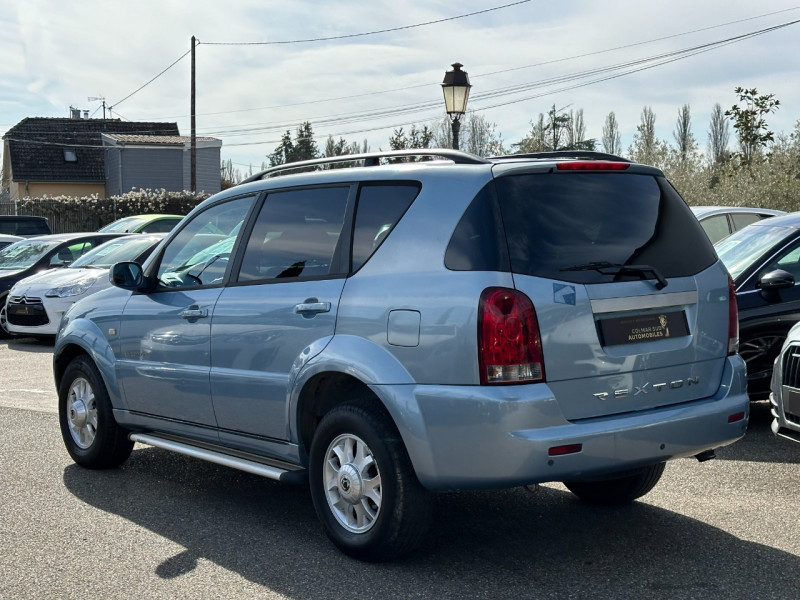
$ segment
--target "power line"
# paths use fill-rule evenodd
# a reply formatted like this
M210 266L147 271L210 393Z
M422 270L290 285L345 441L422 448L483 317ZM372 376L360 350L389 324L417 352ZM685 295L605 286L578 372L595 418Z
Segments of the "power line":
M444 18L427 22L361 33L315 38L267 42L198 42L208 45L243 46L266 45L281 45L349 39L399 31L422 27L446 22L491 12L527 3L532 0L521 0L516 2L452 17Z
M473 103L522 93L538 88L571 82L627 69L625 72L603 77L594 81L599 82L629 74L692 56L696 54L765 34L800 22L797 20L740 35L648 57L590 70L477 93L472 96ZM407 114L419 113L440 107L440 101L426 101L382 110L326 116L309 119L317 126L342 125ZM255 126L245 126L232 129L207 129L203 132L208 135L223 135L230 137L282 131L292 128L295 124L274 123ZM481 108L485 110L537 98L543 95L583 87L589 84L584 83L572 86Z
M484 77L571 61L581 58L585 58L654 43L742 23L800 9L800 6L790 8L692 30L684 32L587 53L526 65L486 73L470 74L472 80ZM410 90L430 87L435 83L424 83L385 90L375 91L336 97L285 104L235 110L204 113L199 113L198 116L212 116L288 108L306 105L326 103ZM165 119L182 118L187 115L163 117Z
M146 87L164 74L168 71L184 58L191 53L191 49L190 49L158 74L152 78L144 84L120 100L109 106L109 110L113 107L117 106L137 93Z
M599 69L566 76L557 77L538 82L477 94L475 98L477 101L528 91L537 87L578 80L605 72L612 72L612 74L571 85L508 101L472 109L476 112L485 111L603 82L667 64L761 35L799 23L800 19L768 28L697 46ZM414 105L380 113L365 113L342 116L338 121L334 118L315 122L316 125L343 125L385 117L420 112L439 106L439 101ZM336 133L333 137L395 128L411 125L411 121L383 126ZM223 133L231 137L238 135L252 135L261 129L264 133L282 131L277 128L254 129L249 131ZM227 143L227 147L279 143L278 139L255 142ZM628 69L620 73L613 73L613 70Z

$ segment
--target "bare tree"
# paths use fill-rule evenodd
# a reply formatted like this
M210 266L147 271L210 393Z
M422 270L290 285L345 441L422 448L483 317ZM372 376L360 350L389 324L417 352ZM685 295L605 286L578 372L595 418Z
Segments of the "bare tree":
M531 131L518 143L512 145L518 153L529 153L547 151L552 149L548 140L548 130L545 121L544 115L540 113L536 122L531 121Z
M502 155L506 152L500 135L496 131L496 123L491 123L483 116L470 110L463 118L459 139L461 149L466 152L485 157ZM446 116L430 126L434 133L433 145L440 148L452 148L452 126L450 118Z
M708 160L711 166L718 166L724 163L728 157L728 147L730 136L729 124L720 104L716 103L712 110L711 120L708 133Z
M634 134L633 143L629 151L630 156L634 161L646 164L655 164L659 145L655 135L655 115L650 107L646 106L642 110L640 123L637 127L637 132Z
M685 162L694 155L697 149L697 143L691 131L691 120L690 105L686 104L679 109L676 123L676 127L673 134L676 144L679 160Z
M603 127L602 142L604 151L610 154L618 155L622 153L621 140L621 136L618 123L614 112L612 111L606 116L605 123Z

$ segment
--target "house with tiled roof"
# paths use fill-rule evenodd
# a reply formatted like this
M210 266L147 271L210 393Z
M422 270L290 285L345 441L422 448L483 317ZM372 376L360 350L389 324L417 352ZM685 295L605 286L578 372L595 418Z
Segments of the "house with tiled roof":
M176 190L190 189L190 155L187 138L180 138L177 123L123 121L116 119L64 118L37 118L25 118L3 135L3 168L2 187L11 199L60 195L79 196L96 195L104 197L142 188ZM201 158L199 142L197 165L197 190L212 193L220 189L220 141L215 139L216 145L208 141ZM207 188L199 185L200 180L207 181ZM173 151L168 157L163 152L167 148ZM145 161L141 152L149 152ZM112 136L124 136L118 141Z

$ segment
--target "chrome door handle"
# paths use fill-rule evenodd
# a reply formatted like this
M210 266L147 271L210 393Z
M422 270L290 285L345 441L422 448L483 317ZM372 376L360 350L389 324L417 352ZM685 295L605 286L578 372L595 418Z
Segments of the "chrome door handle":
M331 308L331 303L327 302L310 302L306 303L300 303L295 306L295 313L299 314L320 313L330 312Z
M203 318L208 316L208 309L201 309L197 307L189 307L180 313L181 318L188 319L194 319Z

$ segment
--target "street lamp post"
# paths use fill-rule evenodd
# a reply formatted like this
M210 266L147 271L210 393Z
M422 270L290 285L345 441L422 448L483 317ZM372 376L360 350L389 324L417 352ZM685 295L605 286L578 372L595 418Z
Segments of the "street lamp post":
M471 85L466 71L461 70L462 64L457 62L452 64L453 70L446 72L442 85L446 108L447 113L451 118L453 140L452 145L453 149L459 150L459 142L460 120L465 113Z

